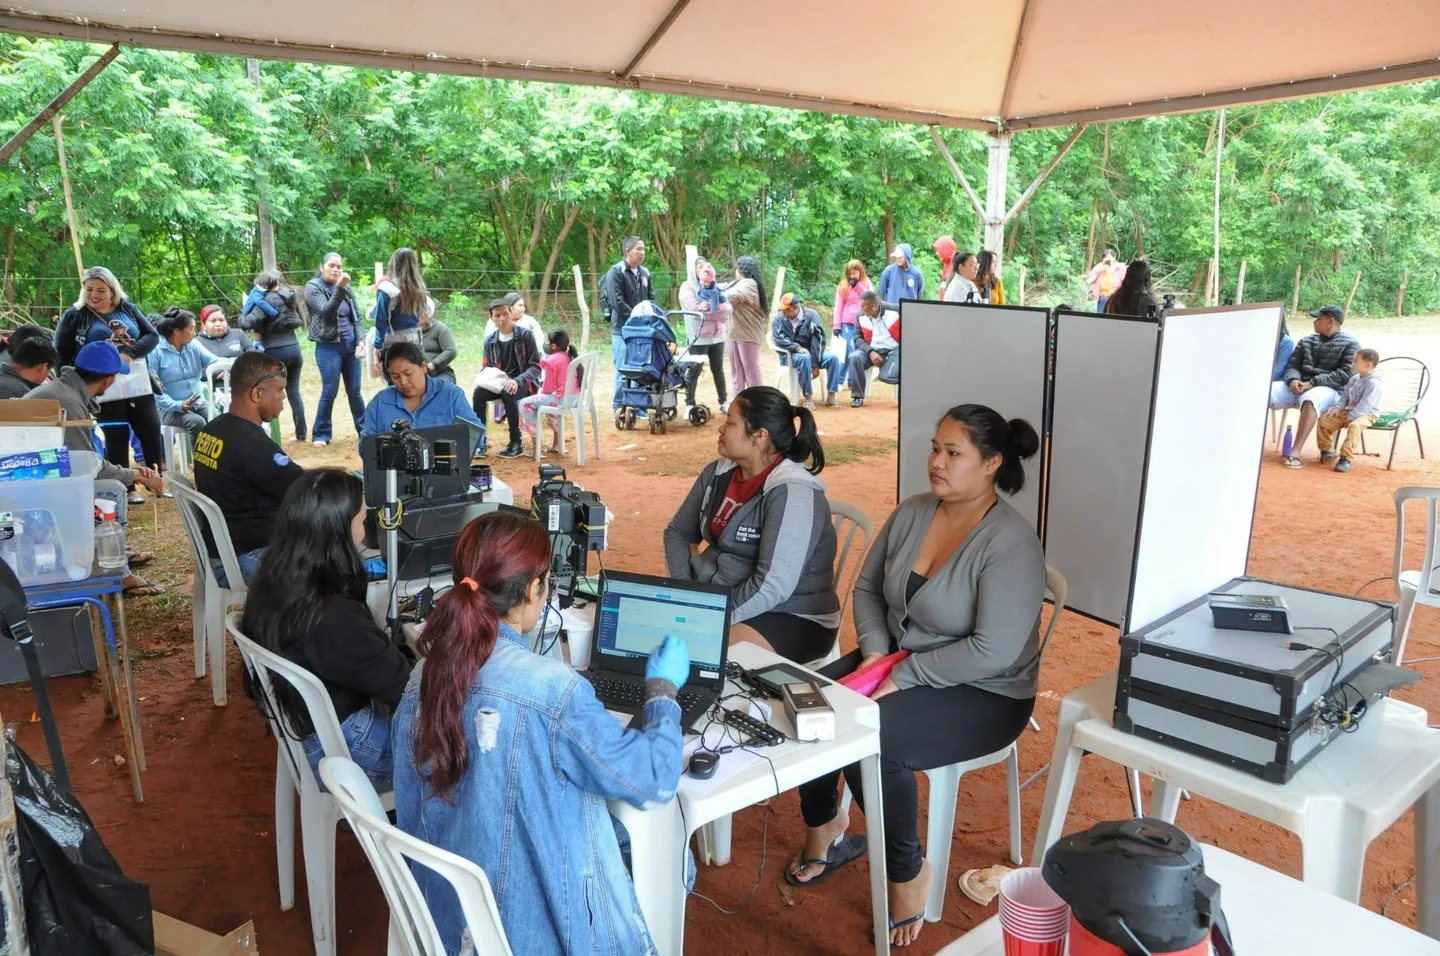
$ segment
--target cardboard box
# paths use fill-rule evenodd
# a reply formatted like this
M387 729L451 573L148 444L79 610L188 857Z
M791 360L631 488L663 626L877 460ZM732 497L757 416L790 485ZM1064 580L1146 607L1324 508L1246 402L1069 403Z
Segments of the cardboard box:
M0 455L5 455L64 446L64 428L66 424L82 424L77 422L67 422L59 402L51 400L11 399L0 402Z
M154 938L157 956L258 956L259 951L253 921L245 924L223 937L157 912L153 912Z

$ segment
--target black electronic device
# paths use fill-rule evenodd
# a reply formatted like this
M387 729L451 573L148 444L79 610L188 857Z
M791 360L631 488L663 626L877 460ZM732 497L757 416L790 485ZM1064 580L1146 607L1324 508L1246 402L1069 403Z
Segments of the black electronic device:
M715 774L720 757L718 753L702 750L694 752L687 765L687 774L691 777L697 779L708 779Z
M576 580L587 573L588 551L604 551L607 546L608 513L598 495L567 479L563 468L553 465L542 465L539 469L539 482L532 488L532 513L551 537L552 545L551 568L551 588L558 596L562 608L572 605Z
M759 744L765 746L774 746L784 742L785 736L769 724L754 717L744 711L734 708L728 708L723 711L723 722L737 731L746 745Z
M804 741L821 741L832 740L835 735L835 713L819 684L808 678L802 681L788 682L782 685L781 699L786 713L794 727L796 739Z
M396 464L397 482L397 497L411 507L413 502L444 502L465 499L472 491L472 470L469 460L461 452L470 440L470 429L464 421L416 430L408 429L409 422L394 423L406 426L398 440L393 425L391 434L366 436L360 443L367 509L380 509L386 502L387 472L386 464ZM424 452L415 451L417 441L430 446L428 464L423 459ZM426 467L419 471L408 470L410 465Z
M1282 597L1272 594L1244 594L1224 592L1215 592L1206 596L1214 627L1224 629L1291 634L1293 630L1287 605Z
M785 686L794 684L805 685L821 685L830 683L823 678L789 663L777 663L753 670L743 672L742 680L759 693L769 698L780 699Z

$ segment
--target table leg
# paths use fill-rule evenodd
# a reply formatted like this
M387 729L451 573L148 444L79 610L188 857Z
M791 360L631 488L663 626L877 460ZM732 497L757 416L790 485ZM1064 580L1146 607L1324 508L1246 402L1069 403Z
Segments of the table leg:
M1042 865L1045 853L1062 835L1076 780L1084 752L1081 748L1070 745L1073 726L1062 730L1063 736L1058 734L1035 842L1031 855L1032 863L1037 866Z
M631 841L632 877L641 912L660 956L682 956L685 909L684 869L686 840L678 800L673 799L663 807L640 811L618 801L610 802L610 812L627 828Z
M1417 929L1425 935L1440 940L1440 785L1428 790L1416 803L1414 835L1416 866Z
M116 627L126 691L129 701L135 754L139 765L133 775L137 795L140 789L139 772L148 770L141 731L141 721L137 694L132 667L123 599L123 594L117 593L112 596L115 606Z
M1153 781L1150 816L1173 824L1178 811L1183 791L1181 787L1169 783L1156 777Z
M115 689L112 683L112 673L110 669L112 654L108 639L109 630L106 626L104 615L95 613L96 609L87 606L86 611L89 619L97 657L98 673L100 680L104 705L104 713L107 718L117 716Z
M885 865L883 806L879 755L875 754L860 760L863 796L866 808L866 832L869 849L868 863L870 874L875 951L878 956L889 956L889 938L888 886Z

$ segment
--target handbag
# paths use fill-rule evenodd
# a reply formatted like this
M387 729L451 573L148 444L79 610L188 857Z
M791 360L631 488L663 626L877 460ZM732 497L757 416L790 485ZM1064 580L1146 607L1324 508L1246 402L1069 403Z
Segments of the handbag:
M900 350L898 346L886 355L878 375L879 381L892 385L898 385L900 380Z

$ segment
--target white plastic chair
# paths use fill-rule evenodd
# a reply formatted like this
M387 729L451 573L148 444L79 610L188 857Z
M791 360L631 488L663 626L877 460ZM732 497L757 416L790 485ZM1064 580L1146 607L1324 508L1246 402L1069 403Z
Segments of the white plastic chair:
M799 375L793 364L784 361L785 353L780 350L775 343L771 329L767 326L766 335L766 344L776 355L776 387L787 394L792 404L796 404L800 401L801 393Z
M833 579L840 599L840 611L842 622L860 572L874 536L874 524L868 515L856 505L841 500L831 500L830 506L837 542L837 556ZM839 658L839 631L828 655L806 665L815 669L829 664ZM858 549L853 548L858 535Z
M189 480L179 475L170 475L169 479L192 550L195 568L192 602L196 678L206 675L207 648L214 704L218 707L226 704L226 662L224 632L224 615L229 605L245 603L247 590L223 514L212 500L198 492ZM209 528L230 587L220 587L210 560L203 531Z
M557 419L559 434L559 452L566 455L565 424L567 419L573 422L576 438L576 464L584 466L585 416L588 411L595 449L595 457L600 458L600 433L593 391L598 374L599 352L590 352L577 358L570 363L561 406L537 406L537 422L535 442L535 460L540 462L546 416Z
M275 823L279 888L282 911L294 907L295 803L299 797L301 837L313 940L317 956L332 956L335 952L335 895L334 884L335 832L342 810L335 796L323 791L296 732L291 730L278 709L272 681L275 674L284 679L302 699L326 757L351 757L330 697L323 684L311 672L256 644L239 632L240 614L232 613L225 623L256 683L257 702L277 742L275 801ZM393 808L393 794L388 799Z
M1398 665L1403 663L1405 647L1416 604L1440 608L1440 589L1436 585L1435 575L1440 559L1437 555L1437 512L1437 501L1440 497L1440 488L1409 486L1400 488L1394 494L1397 519L1397 530L1394 557L1394 575L1397 592L1400 600L1395 627L1396 636L1393 662ZM1405 503L1413 500L1426 501L1426 544L1423 562L1419 570L1402 570L1405 526Z
M328 755L320 761L320 775L365 851L391 909L388 956L443 956L445 950L425 899L407 861L414 861L447 881L456 894L466 922L470 952L492 956L511 956L512 951L505 935L491 887L484 872L472 862L401 831L387 821L384 805L364 771L349 758Z
M162 426L162 441L165 448L170 470L167 475L190 472L193 468L193 449L188 431L180 426L166 424Z
M229 382L229 377L225 376L224 384L220 384L219 377L229 371L234 364L235 359L218 359L205 368L205 377L209 400L207 404L206 416L211 419L228 410L231 397Z

